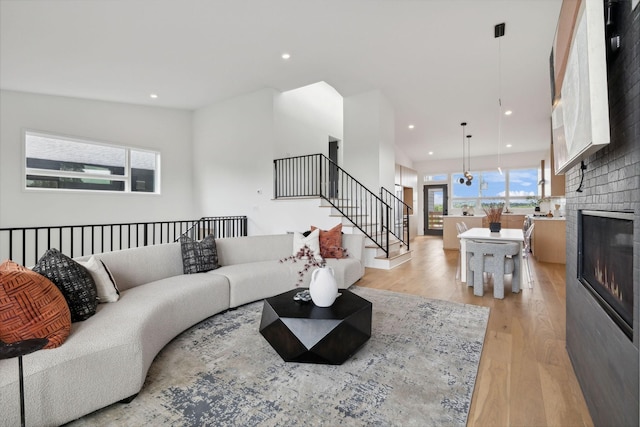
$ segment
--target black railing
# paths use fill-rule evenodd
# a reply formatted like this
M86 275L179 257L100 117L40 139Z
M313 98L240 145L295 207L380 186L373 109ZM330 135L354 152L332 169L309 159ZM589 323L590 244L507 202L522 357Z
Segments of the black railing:
M33 266L42 254L52 247L71 257L76 257L142 246L174 242L182 235L187 234L198 239L212 233L217 237L247 236L247 216L230 216L228 217L206 217L195 220L186 220L151 222L107 224L26 227L0 228L0 260L9 259L26 266Z
M409 219L412 209L411 207L385 188L381 187L380 192L380 196L383 201L391 207L391 221L389 229L391 233L403 243L409 251L410 248Z
M372 192L327 157L321 154L315 154L274 160L274 198L320 197L325 199L357 228L361 231L389 256L389 229L391 209L379 196Z

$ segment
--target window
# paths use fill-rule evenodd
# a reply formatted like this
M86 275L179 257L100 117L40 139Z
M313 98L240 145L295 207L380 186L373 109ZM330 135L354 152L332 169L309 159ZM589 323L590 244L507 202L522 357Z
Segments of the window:
M159 193L159 172L160 154L156 152L146 151L125 147L108 145L76 139L27 131L25 135L25 188L32 189L103 191Z
M448 178L448 175L446 174L440 174L438 175L425 175L424 178L424 182L428 182L437 181L437 182L441 181L445 181L446 182Z
M502 175L497 171L490 171L470 172L474 177L470 184L466 186L466 180L462 179L462 185L459 180L464 177L461 173L451 174L451 190L452 198L451 202L453 208L461 208L465 205L476 208L491 203L504 203L511 208L525 208L534 207L538 192L538 171L534 168L520 169L505 170Z
M530 208L536 206L536 200L538 197L538 170L534 168L532 169L525 169L509 170L509 194L510 206L514 208Z

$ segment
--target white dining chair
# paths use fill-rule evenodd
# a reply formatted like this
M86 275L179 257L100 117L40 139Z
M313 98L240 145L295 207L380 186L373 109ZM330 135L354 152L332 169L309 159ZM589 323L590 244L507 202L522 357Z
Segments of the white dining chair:
M525 261L527 271L528 283L530 290L533 285L533 278L531 272L529 260L531 253L531 237L536 223L531 223L531 224L526 231L524 236L524 240L523 257Z
M461 266L461 262L462 258L461 257L465 254L462 254L462 249L459 241L459 249L457 262L456 279L456 280L460 278ZM458 234L458 235L468 230L468 228L464 222L458 222L456 223L456 227Z
M512 292L517 294L520 290L519 281L520 269L520 243L498 243L470 241L466 243L467 259L467 286L474 286L474 295L479 296L483 296L484 290L484 283L483 276L485 272L493 276L493 290L494 298L504 299L504 275L508 274L512 274Z

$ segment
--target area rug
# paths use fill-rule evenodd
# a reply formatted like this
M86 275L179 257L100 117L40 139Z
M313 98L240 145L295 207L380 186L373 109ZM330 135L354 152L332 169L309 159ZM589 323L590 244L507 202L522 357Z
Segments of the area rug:
M353 357L340 366L284 362L258 331L263 302L256 302L207 319L181 334L163 349L152 364L145 384L139 395L130 404L115 404L74 422L74 426L116 425L121 426L160 425L187 426L389 426L466 425L489 314L489 308L430 299L410 295L353 286L350 290L373 302L372 337Z

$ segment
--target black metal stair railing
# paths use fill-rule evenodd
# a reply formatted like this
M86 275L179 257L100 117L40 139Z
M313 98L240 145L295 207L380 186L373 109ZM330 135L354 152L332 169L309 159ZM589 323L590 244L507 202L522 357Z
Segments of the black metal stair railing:
M31 266L50 248L55 248L69 257L76 257L129 248L174 242L186 233L199 240L212 232L217 238L243 236L247 236L247 216L228 216L226 217L205 217L194 220L184 220L149 222L105 224L50 226L0 228L0 260L10 259L22 265Z
M381 186L380 193L381 199L391 207L391 221L389 229L391 234L393 234L400 242L406 246L407 250L410 249L409 220L412 208L394 194L389 191L385 188Z
M320 154L315 154L274 160L274 198L320 197L324 199L380 248L384 251L388 258L389 252L389 229L391 210L390 206L356 179L324 155Z

